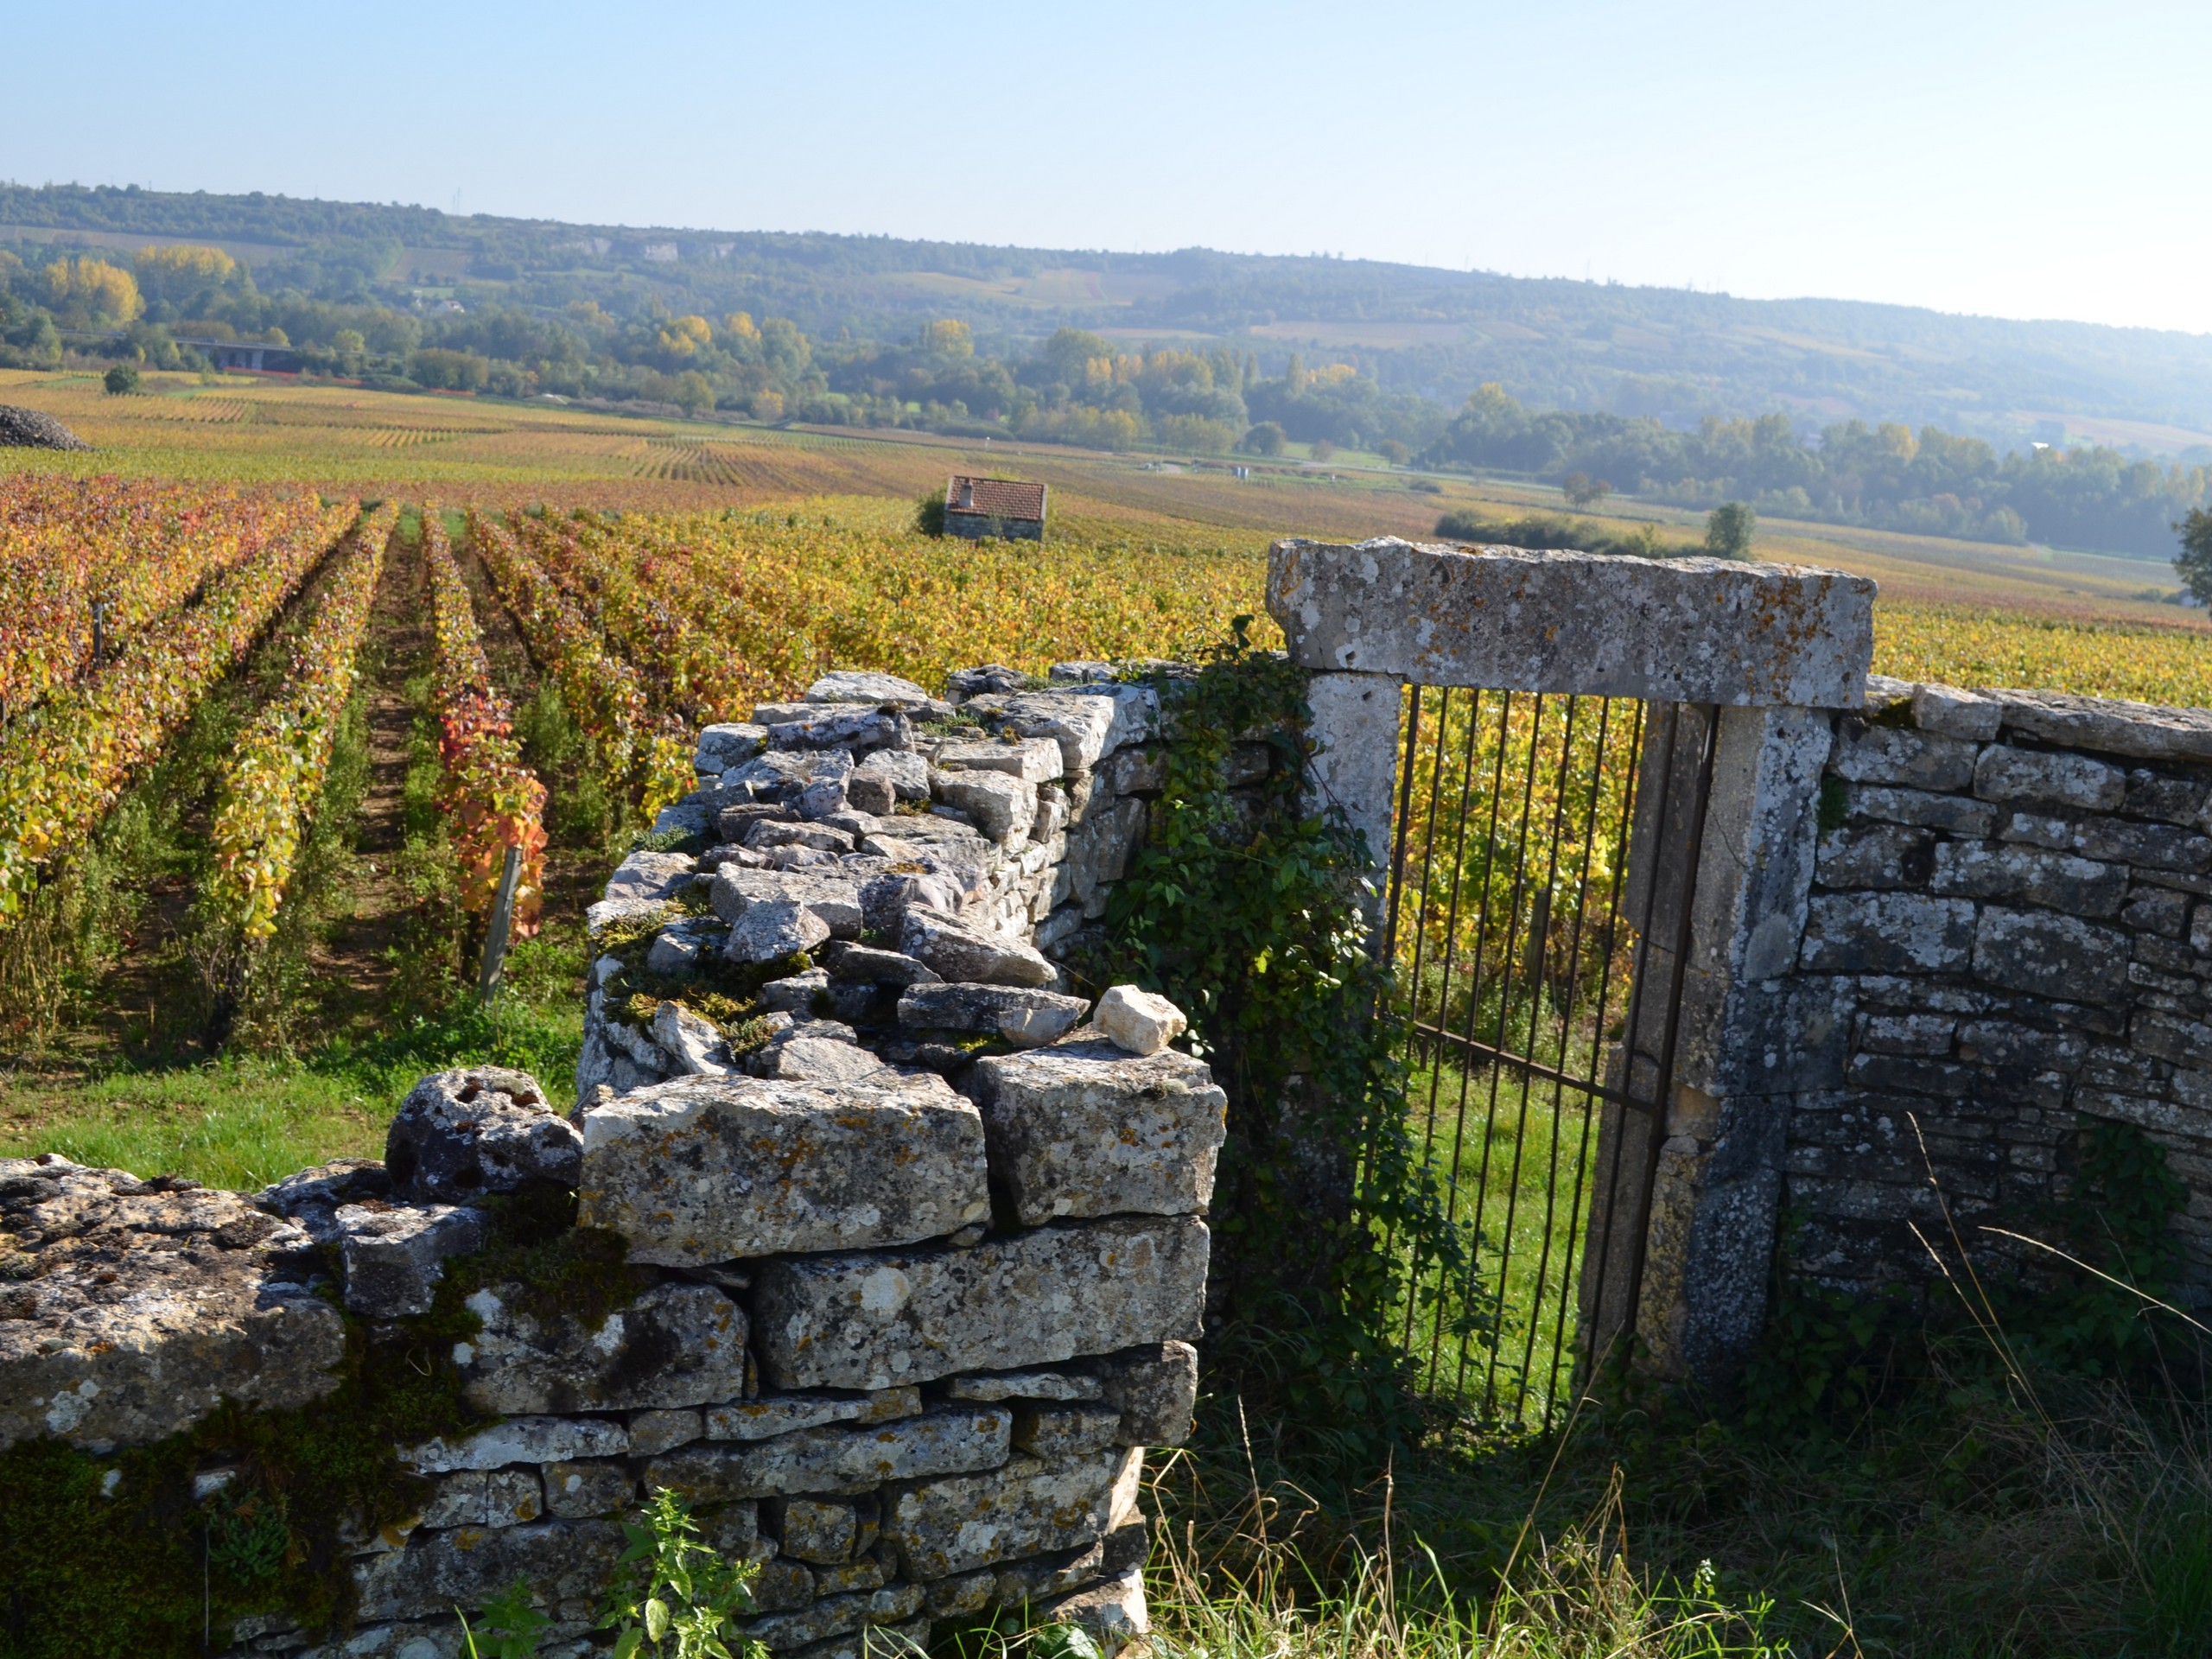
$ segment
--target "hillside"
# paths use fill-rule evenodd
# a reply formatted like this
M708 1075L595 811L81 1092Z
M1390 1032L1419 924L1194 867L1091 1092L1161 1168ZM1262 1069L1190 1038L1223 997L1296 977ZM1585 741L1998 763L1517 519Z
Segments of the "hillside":
M295 289L318 299L421 306L509 304L550 314L589 301L617 317L748 311L790 318L810 336L907 337L927 318L960 318L993 353L1020 353L1065 325L1092 329L1111 340L1252 353L1264 373L1280 374L1293 353L1355 363L1384 389L1457 407L1480 382L1495 381L1530 407L1657 416L1671 426L1782 410L1805 433L1843 419L1932 423L2008 447L2075 437L2164 456L2212 446L2212 337L2058 321L2019 322L1833 300L1746 301L1719 294L1505 276L1354 260L1238 256L1198 249L1139 255L908 241L884 238L574 225L404 207L121 189L0 185L0 245L29 259L62 242L124 249L182 238L220 245L250 268L264 292Z

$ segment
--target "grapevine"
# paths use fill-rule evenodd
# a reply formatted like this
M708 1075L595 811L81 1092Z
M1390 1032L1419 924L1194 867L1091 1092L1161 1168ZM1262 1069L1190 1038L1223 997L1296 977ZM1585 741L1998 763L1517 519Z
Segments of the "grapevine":
M445 780L439 801L461 863L462 907L474 917L489 915L504 868L505 849L512 846L523 855L514 898L513 928L518 936L529 937L537 931L543 901L545 786L524 763L512 733L513 709L494 690L472 602L439 512L426 505L421 518L430 586L435 649L435 685Z
M302 508L249 559L215 580L198 602L185 607L160 627L143 630L118 657L16 720L0 739L0 928L19 919L49 860L90 832L119 795L136 769L154 760L215 681L245 654L356 512L352 504L319 512Z
M470 544L484 560L501 598L520 626L535 659L550 672L575 719L598 747L609 789L639 798L649 813L690 787L690 748L678 721L655 717L638 671L608 650L602 638L507 529L472 509L467 518Z
M222 778L211 836L214 862L206 896L213 914L251 947L273 936L304 832L320 798L340 721L357 679L359 652L398 509L388 502L365 519L295 650L284 690L243 734Z
M321 512L311 497L125 482L112 477L79 479L26 474L0 480L0 568L8 571L8 603L0 608L0 724L74 683L92 664L97 610L103 652L111 654L151 621L184 602L206 582L257 555L271 540L319 522Z

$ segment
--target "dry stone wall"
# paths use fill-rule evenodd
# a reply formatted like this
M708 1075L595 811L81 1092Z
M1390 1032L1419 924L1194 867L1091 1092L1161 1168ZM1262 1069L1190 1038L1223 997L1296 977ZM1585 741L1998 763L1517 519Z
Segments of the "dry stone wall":
M393 1450L424 1484L418 1510L384 1525L340 1517L339 1541L357 1603L350 1630L308 1632L272 1612L238 1624L232 1653L448 1659L461 1649L457 1620L522 1580L552 1620L543 1652L584 1655L609 1639L592 1628L625 1542L620 1524L658 1487L685 1497L715 1548L760 1564L748 1634L776 1653L836 1659L917 1649L936 1627L1008 1607L1086 1623L1111 1651L1145 1629L1141 1481L1147 1447L1179 1444L1190 1427L1225 1097L1200 1059L1173 1049L1180 1012L1128 986L1094 1003L1059 960L1096 925L1139 837L1161 772L1157 694L1076 664L1040 686L995 668L954 677L952 702L882 675L829 676L806 698L702 735L699 791L661 816L663 849L627 859L588 918L598 943L576 1110L556 1113L528 1075L485 1067L425 1077L392 1122L385 1158L304 1170L251 1198L44 1159L0 1162L0 1444L54 1437L99 1456L192 1428L224 1401L295 1408L330 1395L352 1333L405 1332L462 1263L498 1262L499 1205L575 1193L576 1225L616 1241L627 1288L607 1306L475 1265L457 1287L477 1327L445 1357L480 1428ZM242 1476L219 1466L193 1474L194 1502Z
M2002 1255L2005 1241L1975 1230L1986 1224L2047 1236L2047 1205L2065 1192L2082 1117L2135 1123L2160 1142L2190 1195L2178 1226L2192 1302L2212 1301L2212 714L2037 692L1964 690L1876 679L1863 715L1841 717L1825 772L1821 831L1803 919L1789 1027L1764 1055L1797 1090L1784 1155L1786 1200L1804 1224L1790 1241L1794 1267L1831 1283L1859 1287L1925 1276L1932 1264L1910 1225L1942 1239L1931 1172L1973 1249Z

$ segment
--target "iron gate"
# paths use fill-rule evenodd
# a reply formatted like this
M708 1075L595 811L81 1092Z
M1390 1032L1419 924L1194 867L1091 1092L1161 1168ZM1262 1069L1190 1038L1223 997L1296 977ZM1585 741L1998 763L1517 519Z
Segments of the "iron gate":
M1454 1401L1482 1421L1541 1425L1588 1366L1632 1325L1643 1275L1647 1221L1675 1058L1694 882L1713 770L1717 711L1708 706L1412 685L1406 690L1396 825L1386 897L1384 950L1396 966L1412 1050L1411 1131L1440 1177L1449 1216L1469 1246L1465 1273L1429 1272L1403 1308L1403 1338L1426 1392Z

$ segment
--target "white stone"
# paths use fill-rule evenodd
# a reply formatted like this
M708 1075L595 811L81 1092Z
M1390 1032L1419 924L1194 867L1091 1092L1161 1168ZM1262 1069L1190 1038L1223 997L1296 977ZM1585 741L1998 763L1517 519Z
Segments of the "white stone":
M623 1426L604 1419L537 1415L518 1417L454 1441L436 1439L398 1451L400 1459L419 1472L429 1474L463 1470L493 1470L514 1464L540 1464L578 1458L626 1455L629 1440Z
M1180 1009L1165 997L1128 983L1109 988L1099 1000L1092 1017L1099 1030L1116 1046L1135 1055L1149 1055L1162 1050L1187 1029L1188 1020Z

